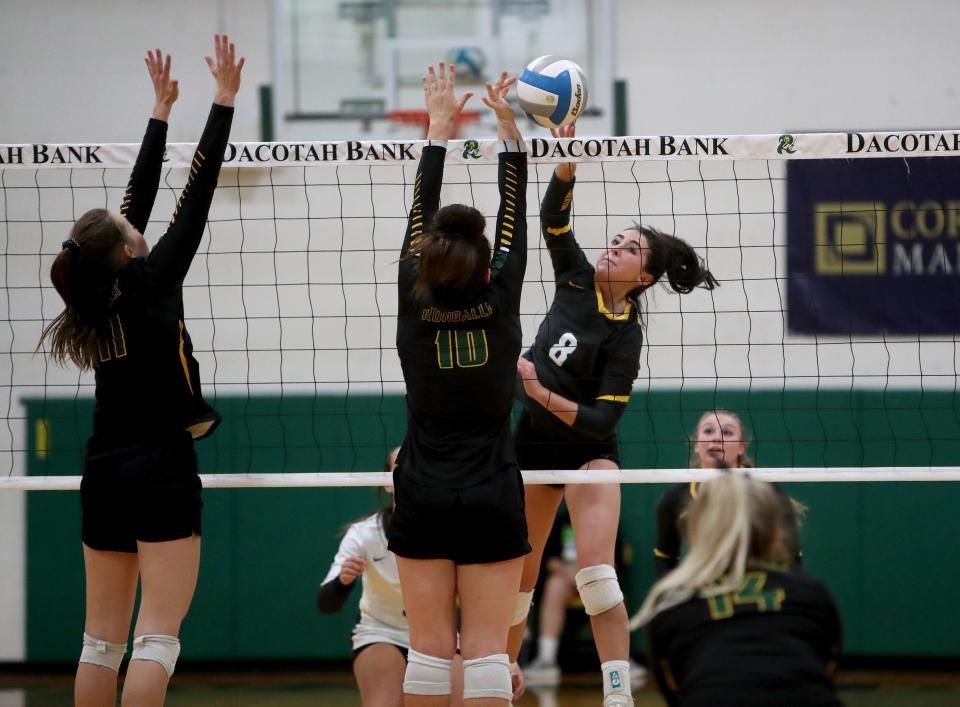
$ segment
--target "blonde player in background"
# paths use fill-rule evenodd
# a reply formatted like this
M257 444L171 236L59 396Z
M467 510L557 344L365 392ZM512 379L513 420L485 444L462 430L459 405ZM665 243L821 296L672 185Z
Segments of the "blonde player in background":
M842 642L840 618L833 598L821 583L792 567L791 525L780 493L769 483L753 479L741 471L733 470L702 484L685 517L689 551L678 566L654 584L630 628L648 626L648 662L670 707L714 707L720 705L747 707L788 704L792 707L829 707L838 705L831 678Z
M706 411L698 421L693 437L693 453L690 463L692 468L752 468L754 463L748 452L750 439L744 423L736 413L723 409ZM673 484L663 495L657 506L654 555L655 569L658 577L662 577L679 563L684 534L683 521L687 509L697 495L699 486L697 482ZM773 484L784 505L784 515L793 565L800 566L802 559L799 540L798 524L807 507L792 499L779 485Z

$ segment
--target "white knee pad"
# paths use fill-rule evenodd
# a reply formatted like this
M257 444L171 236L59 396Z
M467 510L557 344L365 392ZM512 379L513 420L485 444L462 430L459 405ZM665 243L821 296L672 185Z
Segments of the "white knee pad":
M169 678L173 675L180 650L180 640L174 636L155 634L146 634L134 638L131 660L144 660L156 662L163 666Z
M107 668L115 672L119 672L119 668L126 651L126 643L112 643L92 637L84 632L83 637L83 645L79 662L93 664Z
M509 657L505 654L495 654L479 658L464 660L464 687L463 696L464 700L482 698L512 700L512 689Z
M510 626L515 626L526 620L532 604L533 592L526 592L520 591L518 594L514 617Z
M449 695L451 691L451 676L452 660L439 658L419 653L411 648L408 652L407 664L403 686L404 693L414 695Z
M614 607L623 601L623 595L618 582L615 569L608 565L598 565L584 568L577 572L575 579L578 591L586 613L591 616L600 614Z

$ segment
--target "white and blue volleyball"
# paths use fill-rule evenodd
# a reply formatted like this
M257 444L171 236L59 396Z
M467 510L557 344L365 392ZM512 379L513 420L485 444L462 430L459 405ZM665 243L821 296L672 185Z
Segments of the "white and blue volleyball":
M582 69L574 62L547 55L538 58L528 64L519 77L517 92L519 101L522 108L530 118L542 126L550 128L558 128L574 122L583 112L587 103L587 81Z

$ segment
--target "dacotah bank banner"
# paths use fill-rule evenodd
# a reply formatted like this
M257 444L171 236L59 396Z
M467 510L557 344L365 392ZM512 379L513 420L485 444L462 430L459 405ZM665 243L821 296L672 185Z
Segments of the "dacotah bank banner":
M960 157L857 160L809 160L790 162L787 169L788 217L788 325L792 332L810 334L954 334L960 332Z

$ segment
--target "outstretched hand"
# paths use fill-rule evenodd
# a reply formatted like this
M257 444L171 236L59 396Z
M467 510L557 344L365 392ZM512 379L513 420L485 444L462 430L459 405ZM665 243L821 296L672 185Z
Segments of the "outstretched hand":
M455 67L451 63L448 74L447 64L439 62L436 71L433 65L428 67L427 76L421 77L424 93L425 103L430 119L427 138L437 140L450 140L455 136L458 119L466 103L475 94L467 92L457 99L455 92Z
M483 103L494 111L497 117L498 121L515 121L515 111L506 100L510 87L516 83L517 77L510 77L506 71L502 71L496 83L497 84L486 83L487 95L480 97Z
M153 110L153 117L164 122L168 120L173 103L177 100L179 93L178 80L170 78L171 58L169 54L164 55L158 47L155 51L149 49L145 61L155 93L155 102Z
M480 97L484 104L496 113L498 124L498 139L522 139L516 124L516 113L506 100L510 89L517 81L517 77L510 77L507 72L503 70L495 84L486 83L487 96Z
M555 173L558 179L565 181L571 181L575 178L576 167L576 163L559 163L555 169ZM551 135L555 138L573 138L576 134L576 125L575 122L566 126L558 128L551 128Z
M216 34L215 39L215 59L208 56L204 58L216 82L216 91L214 99L214 103L225 106L233 106L235 97L239 89L242 69L246 60L242 57L236 62L235 44L230 42L226 34L222 35Z

